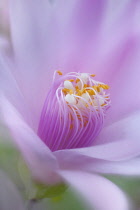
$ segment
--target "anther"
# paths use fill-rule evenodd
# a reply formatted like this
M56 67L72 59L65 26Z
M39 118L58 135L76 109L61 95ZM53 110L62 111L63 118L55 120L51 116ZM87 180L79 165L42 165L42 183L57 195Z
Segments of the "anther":
M59 71L55 71L60 75L64 75L63 74L62 72L58 70Z

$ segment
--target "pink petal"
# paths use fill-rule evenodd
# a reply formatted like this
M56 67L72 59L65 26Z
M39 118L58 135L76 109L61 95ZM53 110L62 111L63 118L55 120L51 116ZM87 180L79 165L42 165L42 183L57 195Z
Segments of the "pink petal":
M59 1L55 1L52 5L45 1L37 3L30 1L26 4L26 1L20 1L13 4L12 0L11 1L11 17L10 15L14 50L19 62L20 66L16 71L16 77L19 82L20 88L30 104L31 110L36 119L34 120L37 128L37 124L43 103L49 87L52 76L52 72L56 69L60 68L64 71L94 71L102 80L111 84L112 105L111 116L113 120L123 115L134 108L137 108L139 103L139 97L135 103L132 102L135 98L133 94L131 95L133 100L129 100L129 96L125 90L128 89L127 83L128 84L126 77L133 68L134 71L134 65L128 70L129 62L126 67L126 71L122 67L124 62L133 56L135 58L135 47L137 46L136 25L132 31L133 22L135 24L136 3L131 3L121 4L124 6L119 6L114 3L112 3L116 13L115 18L111 12L112 7L108 1L99 0L79 1L78 2L72 1L65 3L63 0ZM127 101L126 105L121 106L124 96ZM125 72L123 77L116 72ZM121 77L122 79L121 86L118 82ZM133 93L137 88L133 86L132 93ZM115 112L117 106L119 113ZM130 10L132 5L134 10ZM37 21L35 17L39 17ZM137 75L136 70L134 76ZM124 84L124 79L127 84Z
M139 145L139 141L138 140L140 137L139 125L140 123L140 113L139 109L138 111L134 109L133 112L129 112L129 115L127 115L121 119L109 125L104 127L98 137L95 139L94 144L94 145L107 143L112 142L121 141L123 144L123 141L127 141L128 142L128 147L127 145L126 150L129 150L130 147L129 144L131 145L133 142L133 147L130 149L134 148ZM111 119L109 120L112 120L112 117L110 116ZM122 152L124 151L125 154L125 148ZM116 108L116 112L118 111Z
M110 92L111 96L112 104L110 111L108 115L108 123L111 123L121 118L127 114L132 111L140 108L140 98L137 94L138 84L139 67L140 43L140 25L138 21L140 14L140 2L136 1L126 1L125 6L121 8L120 16L116 15L116 21L110 17L108 17L108 26L106 25L102 28L103 32L102 31L103 36L100 41L100 51L97 57L97 74L100 80L102 80L110 85ZM111 3L114 4L114 11L112 7L112 11L113 13L118 10L119 6L115 6L114 2ZM99 62L98 58L99 59L103 62ZM111 26L113 22L113 27ZM131 88L129 87L131 83Z
M71 64L79 66L79 53L82 47L85 50L88 41L89 35L92 40L93 35L97 36L94 29L97 31L101 21L105 3L103 0L96 0L82 1L75 2L74 0L68 2L60 1L56 1L52 4L47 1L36 2L19 0L21 1L14 1L10 0L10 19L12 38L13 46L16 59L18 62L18 67L14 71L17 81L19 81L19 86L30 105L31 110L35 117L35 123L37 129L37 121L39 121L39 116L53 75L53 71L59 68L69 70L71 69ZM83 34L80 39L79 40L79 35ZM72 45L75 49L70 49ZM70 60L72 56L74 60ZM70 55L72 51L73 56ZM85 58L85 51L83 55ZM75 58L77 58L76 63L75 62ZM74 68L73 70L79 70Z
M131 158L140 155L140 132L139 128L140 120L140 113L136 112L127 118L124 119L112 124L112 125L105 127L97 139L94 146L85 148L73 149L56 151L54 154L61 160L66 160L72 164L75 160L79 161L83 157L83 161L84 160L89 157L92 158L96 158L106 160L114 161L130 159ZM96 144L100 144L101 145L96 145Z
M56 182L56 181L58 177L56 175L55 177L55 172L58 168L56 159L52 153L49 149L26 123L25 123L20 115L12 105L3 97L1 97L0 102L1 110L3 118L2 119L10 130L16 145L20 150L29 167L31 170L32 174L35 178L36 179L46 183L46 182L50 184Z
M91 51L88 51L88 56L89 62L86 68L90 71L94 72L99 80L107 83L111 86L110 91L112 103L107 123L111 123L116 120L121 118L127 114L132 111L140 108L140 97L137 93L138 85L139 66L140 44L140 25L138 22L139 17L140 5L137 1L127 1L126 5L121 9L115 18L112 13L108 15L107 19L103 22L101 30L100 42L98 44L98 49L96 52L96 57L94 57L94 49L91 49ZM115 5L115 3L111 3L114 4L114 8L112 8L113 13L118 11L119 5ZM131 88L129 87L131 83Z
M134 111L135 110L139 110L140 108L140 97L138 93L137 95L137 91L139 87L139 82L138 78L139 72L139 64L140 44L140 38L138 43L137 39L135 39L134 41L134 39L127 43L126 46L124 53L123 51L122 58L123 64L122 63L120 67L115 63L111 65L114 65L114 69L115 70L110 70L110 76L107 77L110 81L110 87L111 85L110 92L112 104L112 105L108 114L108 123L111 123L123 117L127 114Z
M3 93L14 105L18 110L24 117L27 121L30 121L28 116L29 114L27 106L26 101L19 88L16 79L12 73L11 74L10 68L10 66L12 70L15 67L7 60L5 60L5 56L1 54L0 55L0 85L1 93Z
M60 1L56 2L56 12L55 23L57 27L56 30L59 31L57 38L56 58L57 58L59 67L61 69L65 72L74 71L86 71L86 66L89 61L88 57L90 52L91 45L94 49L94 54L96 54L97 45L98 41L98 37L104 17L106 6L105 1L101 0L84 0L82 1L69 1L73 3L64 3L64 1ZM63 15L63 10L65 12ZM65 19L63 18L65 14Z
M31 0L27 1L19 0L21 1L15 1L11 0L9 3L10 9L10 22L12 37L12 41L14 49L14 52L19 62L24 65L24 69L25 73L21 72L29 76L30 72L27 73L30 67L32 70L34 67L34 73L36 74L35 70L42 64L37 62L42 62L44 58L44 54L47 48L46 44L48 41L46 35L47 37L48 29L47 29L51 8L51 6L49 2L44 0L40 2L32 2Z
M61 169L62 170L81 170L86 172L90 172L104 174L110 174L134 176L139 176L140 174L140 160L139 158L135 158L130 160L124 161L113 161L103 160L99 158L94 158L87 156L77 155L74 153L72 154L71 152L71 157L69 153L68 152L67 156L62 155L58 154L56 156L59 162L59 166Z
M48 44L50 41L48 37L49 30L48 26L51 15L50 16L51 9L51 5L48 0L46 1L44 0L40 2L38 1L35 2L31 0L29 1L19 0L21 1L15 0L17 1L9 0L10 12L10 21L12 40L12 44L14 52L14 58L16 61L16 66L12 72L15 76L18 83L19 87L26 99L30 105L31 111L35 117L36 130L37 128L37 122L39 119L40 111L43 105L44 100L47 93L47 89L49 85L53 75L53 73L49 71L50 67L47 62L49 53Z
M117 175L138 176L140 175L140 159L138 158L136 158L128 161L117 161L119 162L107 161L97 160L89 161L89 164L87 163L84 168L84 166L80 167L82 168L86 171L91 172L95 172L105 174L113 174Z
M120 189L108 180L104 178L97 175L89 174L84 172L74 171L61 171L60 173L62 176L77 192L81 194L83 199L89 204L90 208L91 209L96 208L94 209L103 210L126 210L128 209L128 205L126 197Z

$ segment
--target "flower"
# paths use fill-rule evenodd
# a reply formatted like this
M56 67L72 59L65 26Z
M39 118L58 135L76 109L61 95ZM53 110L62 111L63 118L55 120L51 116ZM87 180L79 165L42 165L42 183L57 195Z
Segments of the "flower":
M10 21L12 46L9 54L5 53L3 49L1 50L0 73L0 85L1 89L0 102L2 119L10 130L13 136L13 140L19 148L31 171L35 179L47 184L53 184L65 181L71 185L85 197L89 203L97 209L106 210L121 210L128 209L127 203L123 193L112 183L98 174L109 174L140 175L140 170L139 165L140 143L139 139L140 135L139 127L140 119L140 96L137 94L139 86L139 57L140 49L139 26L138 21L140 5L138 1L125 1L120 5L116 5L114 1L94 0L72 1L47 1L43 0L39 3L31 0L10 0ZM63 73L51 83L55 69L59 74ZM91 78L93 73L96 73L96 81ZM92 132L91 128L92 124L96 129ZM111 101L111 108L109 98L108 93L110 93ZM107 84L111 87L110 90L104 90L108 88Z

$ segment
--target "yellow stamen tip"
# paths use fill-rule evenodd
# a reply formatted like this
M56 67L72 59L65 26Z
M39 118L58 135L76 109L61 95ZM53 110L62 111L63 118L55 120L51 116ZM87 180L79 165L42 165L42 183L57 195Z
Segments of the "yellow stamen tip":
M93 77L97 76L94 74L89 75L92 77Z
M69 94L73 94L73 90L71 89L69 89Z
M71 79L67 81L74 82L74 79Z
M87 86L87 84L84 84L84 88L88 87Z
M81 80L77 78L76 80L76 84L77 83Z
M59 75L63 75L63 73L62 72L58 70L57 72Z
M76 88L74 89L79 90L79 87L77 86L74 87Z
M67 94L69 91L69 89L65 88L61 90L64 92L62 93Z
M90 94L88 95L95 95L95 94L94 90L89 89L89 90L86 91Z

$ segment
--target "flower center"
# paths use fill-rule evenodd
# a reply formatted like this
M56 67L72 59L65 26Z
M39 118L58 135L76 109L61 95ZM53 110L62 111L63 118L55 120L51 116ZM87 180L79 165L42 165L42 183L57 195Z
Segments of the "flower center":
M52 151L63 149L77 148L88 146L92 144L95 138L99 133L102 129L107 109L110 107L110 98L107 92L109 86L103 83L97 81L93 79L95 75L87 73L78 73L72 72L67 74L63 76L62 72L58 71L54 73L54 81L52 87L47 95L45 103L43 107L38 130L38 134L45 143L49 146ZM60 75L58 79L55 78L57 73Z

